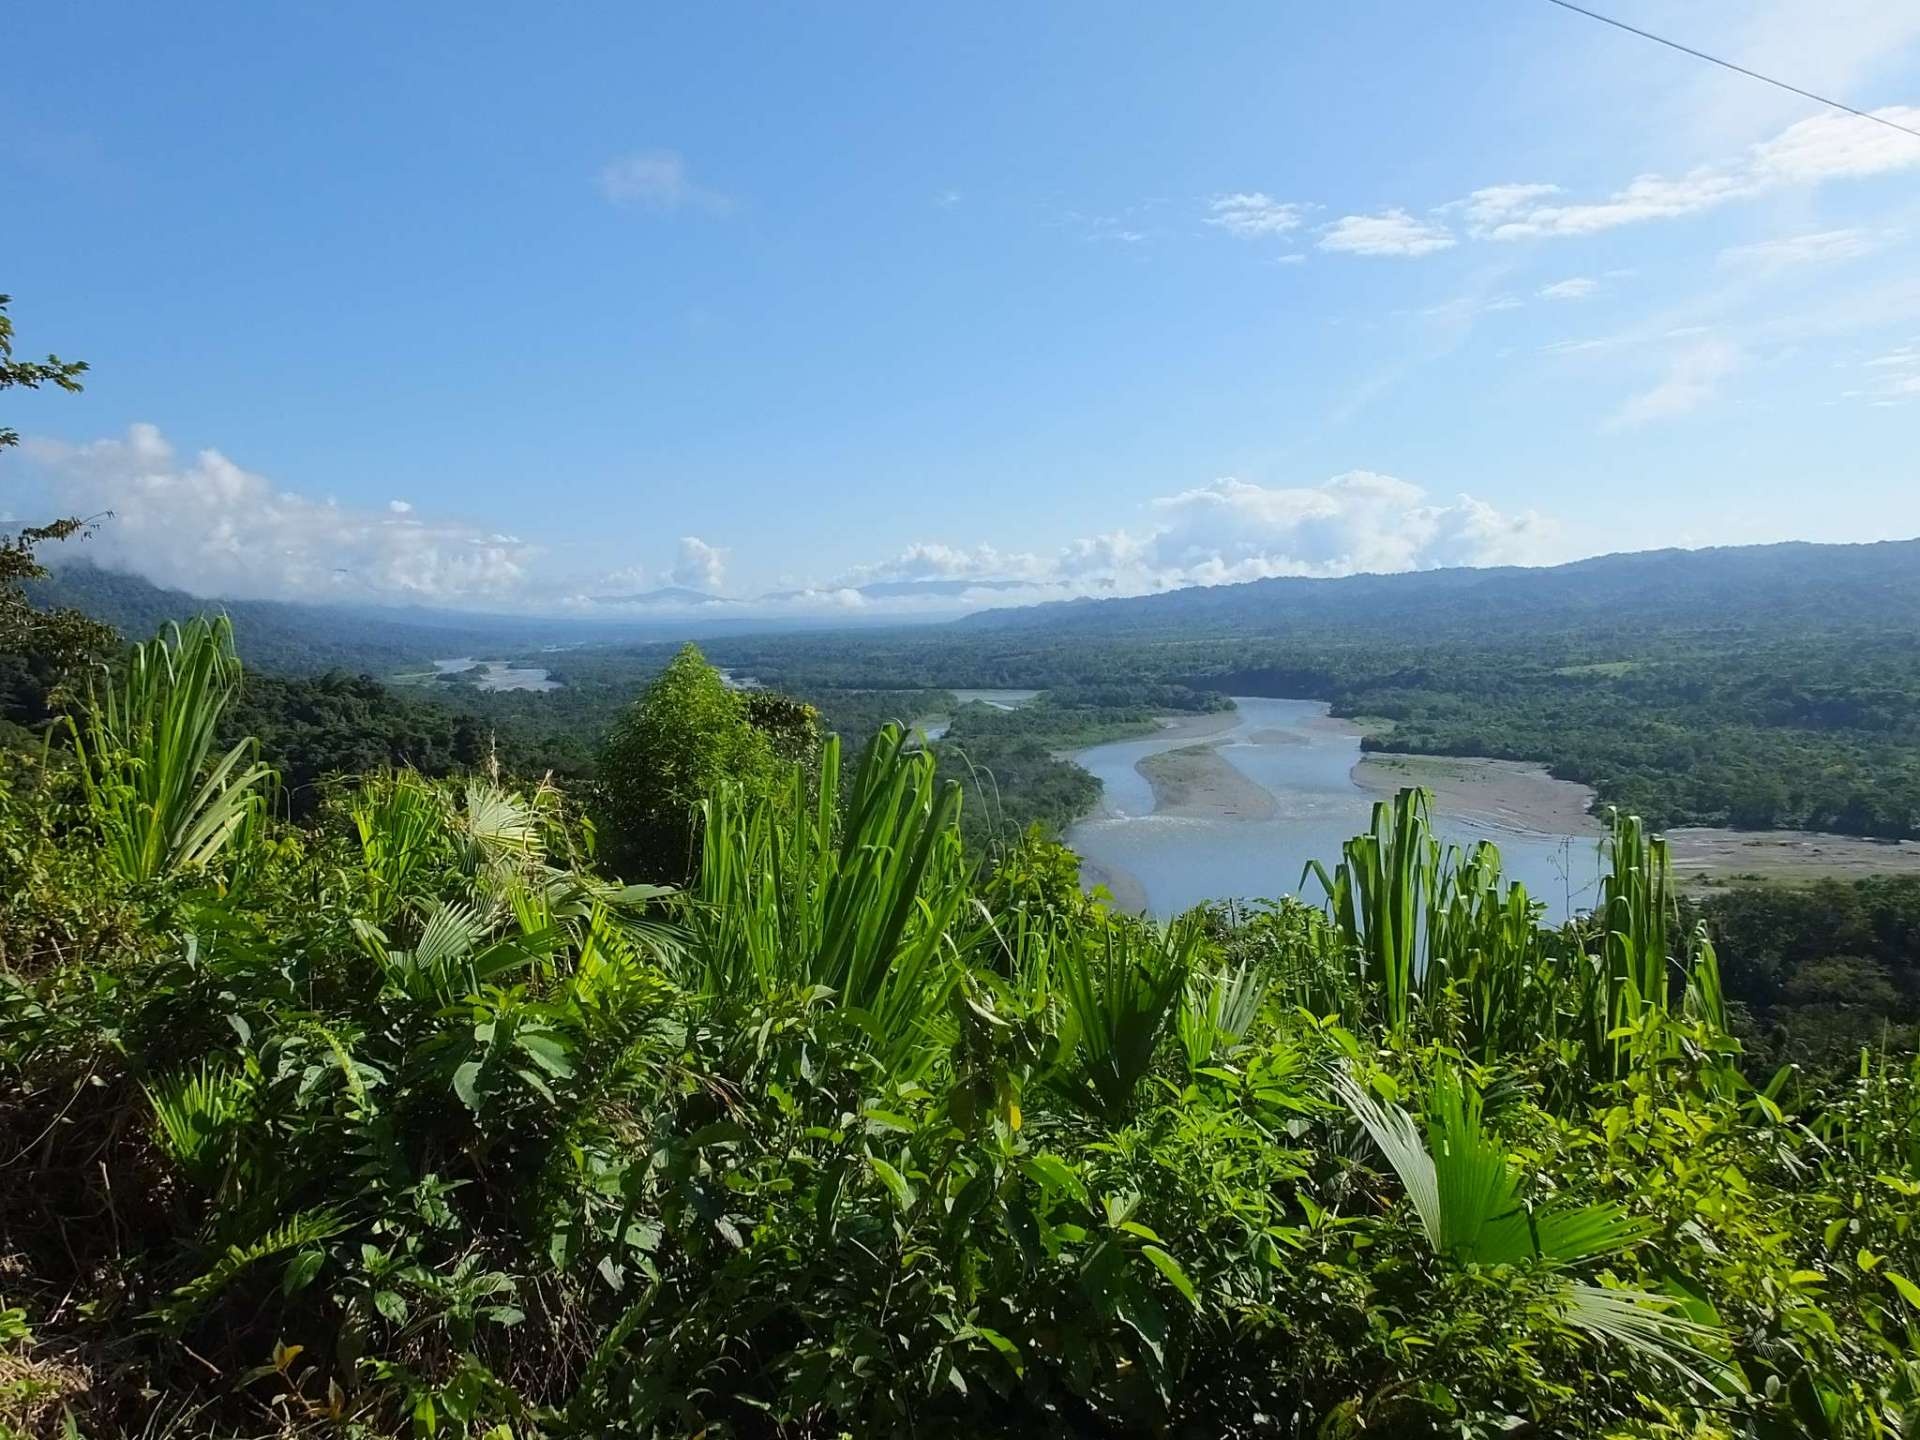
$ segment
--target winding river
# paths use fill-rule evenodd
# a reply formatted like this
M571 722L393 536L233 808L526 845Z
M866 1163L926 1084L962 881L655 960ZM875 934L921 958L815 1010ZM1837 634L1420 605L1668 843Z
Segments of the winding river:
M1106 883L1122 905L1169 916L1207 899L1268 897L1297 892L1319 900L1318 883L1301 881L1306 862L1317 859L1332 869L1344 841L1369 827L1372 804L1383 796L1353 778L1361 753L1358 735L1330 718L1320 702L1240 697L1230 726L1202 738L1189 731L1094 746L1071 757L1103 784L1103 811L1074 825L1065 839L1084 858L1087 883ZM1498 844L1508 878L1520 880L1556 921L1594 902L1600 865L1595 836L1524 829L1503 818L1450 807L1443 801L1435 804L1434 821L1443 839L1462 844L1485 838ZM1138 767L1144 759L1198 744L1215 744L1224 767L1212 761L1212 782L1197 799L1171 813L1157 809L1153 786Z

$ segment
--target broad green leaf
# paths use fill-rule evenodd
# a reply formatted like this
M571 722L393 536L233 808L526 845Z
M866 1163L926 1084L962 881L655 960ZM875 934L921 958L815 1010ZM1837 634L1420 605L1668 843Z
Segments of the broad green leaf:
M891 1164L877 1157L869 1156L868 1161L873 1171L890 1193L898 1209L904 1212L911 1208L913 1201L913 1192L905 1179Z
M1201 1309L1201 1303L1194 1287L1181 1266L1172 1256L1158 1245L1147 1244L1142 1246L1142 1252L1156 1268L1188 1301L1196 1311Z

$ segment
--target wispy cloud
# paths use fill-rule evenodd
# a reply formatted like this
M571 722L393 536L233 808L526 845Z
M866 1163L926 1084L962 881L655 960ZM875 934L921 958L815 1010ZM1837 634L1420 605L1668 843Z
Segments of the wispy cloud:
M1215 196L1208 204L1205 223L1245 239L1279 235L1298 229L1312 207L1303 203L1278 201L1262 192L1241 192Z
M1378 214L1344 216L1323 228L1318 243L1321 250L1379 257L1418 257L1450 248L1457 242L1446 226L1416 218L1403 209L1392 209Z
M1535 185L1503 185L1477 190L1462 203L1475 234L1499 240L1585 235L1652 220L1684 217L1779 189L1891 173L1920 166L1920 142L1895 130L1835 110L1798 122L1732 161L1698 167L1678 176L1642 175L1604 199L1560 204L1558 187ZM1872 112L1903 126L1920 127L1920 108L1895 105Z
M1536 292L1539 298L1557 301L1574 301L1589 298L1599 289L1597 280L1587 277L1571 277L1542 287Z
M1899 238L1897 232L1856 228L1843 228L1783 237L1729 248L1719 254L1721 265L1767 274L1807 265L1833 263L1864 257L1882 250Z
M1864 399L1875 406L1898 406L1920 402L1920 343L1903 346L1861 362L1867 373L1865 388L1849 392L1848 398Z
M1131 246L1144 244L1153 238L1153 231L1148 228L1150 212L1158 208L1155 202L1127 207L1115 213L1094 213L1071 210L1060 211L1048 224L1075 232L1087 241L1116 243Z
M599 172L598 183L602 195L612 204L669 214L687 208L710 214L723 214L733 208L732 198L692 181L682 155L672 150L656 149L627 154L609 161Z
M1670 357L1664 376L1652 388L1631 397L1607 424L1610 429L1628 429L1690 413L1718 396L1722 381L1739 368L1744 358L1738 346L1722 338L1707 338L1686 346Z

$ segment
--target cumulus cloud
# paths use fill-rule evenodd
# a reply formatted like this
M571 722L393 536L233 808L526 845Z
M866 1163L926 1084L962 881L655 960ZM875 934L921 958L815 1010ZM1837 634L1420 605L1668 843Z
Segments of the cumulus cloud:
M1403 209L1392 209L1375 215L1350 215L1342 217L1323 229L1318 243L1321 250L1370 256L1417 257L1452 247L1457 241L1445 226L1415 218Z
M683 156L673 150L657 149L626 154L610 161L599 171L598 184L602 195L612 204L670 213L686 208L717 214L732 208L729 197L691 181Z
M696 536L684 536L678 542L677 560L671 572L671 578L676 585L711 593L718 592L724 587L727 550L710 544Z
M455 521L420 519L406 502L391 502L385 510L362 510L285 491L211 448L183 458L153 424L134 424L125 438L73 446L37 440L29 446L60 511L88 515L112 512L100 527L89 553L107 565L133 570L159 583L201 595L242 598L387 600L456 603L507 596L521 587L534 548L514 537Z
M917 593L952 608L1015 604L1080 595L1126 595L1282 576L1325 577L1457 565L1548 563L1563 556L1559 526L1531 511L1513 516L1469 495L1435 504L1421 487L1391 476L1356 469L1314 486L1271 488L1230 476L1150 502L1148 524L1137 533L1120 529L1075 539L1048 556L936 544L916 545L892 560L852 571L837 581L899 606L904 589L889 582L918 581Z
M1697 167L1679 176L1642 175L1603 200L1559 203L1557 186L1509 185L1482 188L1460 203L1475 235L1503 240L1591 234L1649 220L1684 217L1785 187L1814 185L1833 179L1865 177L1920 167L1920 144L1900 132L1842 112L1832 111L1800 121L1734 160ZM1920 108L1895 105L1872 112L1901 126L1920 127Z
M1744 357L1738 347L1723 338L1708 338L1688 345L1671 356L1662 379L1649 389L1631 397L1609 422L1609 428L1633 428L1658 420L1676 417L1694 411L1718 395L1722 381L1738 369Z
M1511 517L1465 494L1451 504L1431 504L1423 488L1392 476L1356 469L1312 487L1266 487L1229 477L1160 500L1152 507L1162 523L1143 550L1160 583L1216 583L1283 575L1330 576L1468 564L1536 563L1549 556L1558 540L1555 527L1532 512Z
M135 425L125 437L76 446L29 441L29 451L59 511L90 515L111 511L91 551L104 563L206 596L322 601L366 601L612 612L662 572L635 564L595 579L542 573L548 557L520 539L463 522L425 517L408 501L360 509L283 490L212 449L181 456L155 426ZM1325 576L1454 565L1547 563L1563 557L1557 526L1532 512L1511 515L1467 494L1437 502L1418 486L1391 476L1357 469L1312 486L1266 486L1231 477L1162 497L1146 506L1145 524L1085 535L1044 552L924 541L830 579L727 604L740 614L828 616L853 612L927 616L1081 595L1125 595L1274 576ZM725 592L730 551L702 537L681 536L666 581L705 594ZM715 603L685 600L687 615Z
M1205 223L1244 238L1255 238L1283 234L1300 227L1309 208L1306 204L1278 201L1262 192L1240 192L1215 196L1209 203Z
M1537 293L1540 298L1551 300L1570 301L1588 298L1598 290L1598 281L1588 277L1570 277L1570 278L1543 286Z
M841 579L844 586L856 586L875 582L1036 578L1044 574L1045 564L1038 556L1026 553L1005 552L985 544L969 548L931 542L913 543L891 558L854 568Z

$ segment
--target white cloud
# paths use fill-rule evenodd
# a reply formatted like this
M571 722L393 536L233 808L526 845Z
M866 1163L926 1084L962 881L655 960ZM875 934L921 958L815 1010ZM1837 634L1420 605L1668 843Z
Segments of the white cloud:
M1904 346L1861 362L1868 372L1866 389L1849 392L1850 398L1864 398L1874 405L1885 406L1906 404L1920 398L1920 344Z
M1495 186L1476 191L1462 202L1476 235L1505 240L1589 234L1655 219L1683 217L1782 188L1814 185L1833 179L1872 176L1920 166L1920 140L1856 116L1832 111L1795 123L1769 140L1752 146L1737 160L1697 167L1680 176L1642 175L1604 200L1575 203L1549 203L1557 188L1532 185ZM1872 113L1902 125L1920 128L1920 108L1890 105Z
M1609 423L1609 428L1634 428L1656 420L1671 418L1694 411L1717 395L1722 381L1740 367L1743 357L1740 349L1727 340L1712 337L1687 346L1670 357L1665 375L1653 387L1630 398Z
M154 425L134 424L124 440L103 440L77 446L35 440L28 447L62 513L112 514L103 520L88 553L107 565L133 570L159 583L205 596L290 599L383 600L458 603L508 596L521 588L534 549L514 537L455 521L419 519L405 502L391 502L385 510L360 510L278 489L265 477L246 471L215 449L181 458Z
M1464 494L1453 505L1432 505L1421 487L1391 476L1357 469L1313 487L1265 487L1229 477L1155 502L1154 511L1163 523L1143 548L1149 564L1160 584L1227 582L1279 575L1329 576L1467 564L1537 563L1554 553L1558 537L1553 525L1532 513L1509 517Z
M1577 340L1560 340L1539 347L1539 353L1557 355L1592 352L1616 348L1630 342L1626 336L1610 336Z
M733 204L728 196L694 183L689 177L683 157L675 151L658 149L632 153L609 161L599 172L598 184L604 198L618 206L636 206L667 214L689 207L711 213L725 213Z
M621 613L616 598L644 590L652 576L639 564L591 580L541 573L542 552L516 537L387 505L362 510L283 491L210 449L183 458L152 425L135 425L126 437L73 447L35 440L27 448L60 511L91 515L111 511L91 550L104 563L207 596L324 601L375 601ZM931 616L1080 595L1121 595L1281 575L1324 576L1465 564L1546 563L1563 557L1556 525L1532 513L1508 515L1469 495L1437 504L1418 486L1376 472L1352 471L1317 485L1275 488L1228 477L1151 502L1144 527L1086 535L1047 553L926 541L822 583L726 604L741 615L880 613ZM709 595L725 591L729 551L691 534L680 538L668 581ZM657 607L648 614L701 613L690 603Z
M841 584L849 586L876 582L899 581L1042 578L1045 568L1043 560L1029 553L1003 552L984 544L969 549L933 542L913 543L889 559L855 568L842 577Z
M1155 220L1166 201L1156 198L1125 207L1113 213L1096 213L1070 209L1058 211L1046 222L1049 226L1075 232L1083 239L1094 242L1115 242L1128 245L1140 245L1153 240L1158 232Z
M1720 252L1719 261L1724 265L1769 274L1803 265L1833 263L1867 256L1884 248L1897 237L1891 233L1854 228L1843 228L1790 236L1728 248Z
M1376 215L1351 215L1343 217L1324 228L1318 243L1322 250L1372 256L1417 257L1452 247L1456 242L1451 232L1443 226L1417 219L1401 209L1392 209Z
M411 502L399 499L393 499L388 502L388 510L394 514L403 515L411 513L414 508Z
M1573 301L1588 298L1598 290L1598 281L1588 277L1571 277L1542 287L1536 292L1540 298L1561 301Z
M1423 308L1413 313L1424 319L1436 322L1443 326L1465 326L1483 314L1504 312L1524 308L1524 301L1511 294L1501 293L1492 295L1464 294Z
M1302 203L1280 202L1260 191L1216 195L1209 203L1205 223L1224 229L1238 237L1252 238L1282 234L1299 228L1310 207Z
M1480 238L1498 225L1525 213L1547 197L1561 193L1560 186L1543 183L1517 183L1484 187L1471 193L1466 199L1441 207L1442 211L1462 210L1466 215L1470 232Z
M698 537L684 536L678 542L677 561L671 572L671 578L676 585L716 594L724 587L726 562L729 552L725 549L711 545Z
M868 612L932 616L1087 595L1122 596L1280 576L1324 577L1459 565L1540 564L1567 558L1559 525L1531 511L1513 516L1469 495L1435 504L1421 487L1391 476L1355 470L1310 487L1268 487L1230 477L1149 502L1147 526L1078 537L1048 555L930 542L916 544L885 561L857 567L831 581L744 603L774 613L823 614L857 605Z
M1828 111L1793 124L1776 137L1751 147L1748 168L1755 178L1787 184L1811 184L1834 178L1861 178L1920 166L1920 138L1840 111ZM1920 107L1894 105L1869 112L1908 129L1920 129Z

